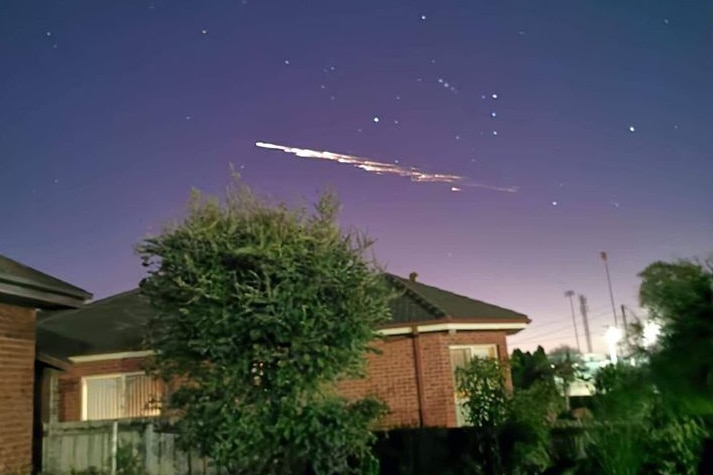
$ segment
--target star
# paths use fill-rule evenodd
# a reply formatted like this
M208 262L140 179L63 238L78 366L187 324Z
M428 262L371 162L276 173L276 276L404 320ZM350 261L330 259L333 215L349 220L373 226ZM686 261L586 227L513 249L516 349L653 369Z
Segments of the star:
M398 125L399 124L399 120L394 119L396 120L393 121L395 125Z
M395 97L396 100L401 100L401 96L398 95L396 96Z
M374 123L379 123L380 119L378 116L374 116L376 117L372 117L374 118L372 119Z
M288 59L286 59L283 61L285 65L290 65L290 60Z
M53 34L49 31L48 31L45 33L47 37L51 37L52 35Z
M205 35L209 32L205 29L202 29L201 32L204 36Z
M666 18L663 20L664 24L668 25L669 23L669 19Z
M558 201L552 201L551 204L553 206L558 206L559 202L558 204Z
M187 115L186 117L185 115L185 120L188 121L189 121L193 118L189 115Z
M493 130L492 133L493 136L497 136L498 134L497 130Z
M427 17L425 14L423 14L420 16L420 20L422 21L426 21Z
M630 133L634 133L636 130L634 126L632 125L631 124L628 128L628 129Z
M494 111L490 113L490 115L492 118L496 118L497 117L497 113Z
M493 100L497 100L498 99L498 95L497 93L493 93L491 96Z

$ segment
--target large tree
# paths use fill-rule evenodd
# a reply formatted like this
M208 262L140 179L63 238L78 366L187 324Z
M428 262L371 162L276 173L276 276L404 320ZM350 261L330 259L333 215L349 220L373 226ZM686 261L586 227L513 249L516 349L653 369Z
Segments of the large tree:
M657 386L675 405L699 414L713 414L713 270L710 264L687 260L673 262L657 262L650 265L641 273L640 303L648 312L652 320L662 326L658 341L648 352L652 375Z
M313 209L294 208L262 198L236 179L222 200L194 192L185 216L158 235L141 241L137 250L149 274L141 283L141 290L156 312L149 328L148 343L156 352L153 370L157 376L170 383L181 382L166 400L166 408L176 415L179 442L184 449L196 450L232 474L279 474L302 473L308 465L318 474L350 473L365 470L365 464L372 463L370 425L384 408L377 400L346 401L332 391L339 378L359 376L377 326L388 318L390 293L378 267L366 254L372 243L356 231L343 232L337 224L338 201L332 194L324 194Z

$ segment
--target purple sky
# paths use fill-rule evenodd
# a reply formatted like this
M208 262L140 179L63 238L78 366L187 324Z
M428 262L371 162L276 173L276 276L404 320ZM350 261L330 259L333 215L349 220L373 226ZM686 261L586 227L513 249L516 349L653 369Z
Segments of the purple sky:
M292 201L313 197L322 186L333 186L344 199L343 222L364 228L378 240L377 255L393 273L419 272L421 281L527 313L535 322L510 343L526 347L574 342L569 306L562 293L570 288L589 297L595 348L603 349L601 334L612 318L600 251L608 250L616 302L636 308L637 273L654 260L710 254L713 234L713 3L704 0L676 1L553 0L549 2L460 0L258 1L57 1L5 0L0 9L0 253L69 280L101 297L136 286L142 272L131 246L181 210L192 185L216 193L227 183L232 162L255 189ZM407 178L369 173L353 167L254 147L257 141L358 156L433 173L453 173L487 185L520 187L516 193L465 187L454 193L449 184L412 182Z

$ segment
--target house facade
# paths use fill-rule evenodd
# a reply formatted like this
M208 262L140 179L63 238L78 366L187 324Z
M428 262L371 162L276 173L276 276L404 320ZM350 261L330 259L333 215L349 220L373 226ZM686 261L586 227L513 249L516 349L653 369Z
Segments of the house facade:
M36 417L41 411L37 406L44 383L42 376L49 368L62 368L66 365L59 360L41 352L36 352L36 313L37 309L56 310L76 308L92 296L84 290L0 255L0 380L3 386L0 392L0 474L29 474L37 463L40 456L41 421Z
M387 274L388 281L401 294L392 304L392 320L378 330L385 338L375 343L381 354L368 354L367 378L340 382L338 392L347 397L374 395L383 400L392 410L383 423L388 427L421 426L454 427L464 423L455 392L453 375L456 368L476 356L508 359L506 336L521 331L530 321L525 315L417 282L414 277L407 279ZM44 419L61 422L159 416L160 410L156 404L163 394L163 385L143 373L143 365L152 354L151 349L143 347L144 327L153 314L151 309L134 290L98 301L81 309L42 314L38 322L38 348L72 362L63 372L54 374L54 382L46 396ZM65 340L59 345L57 337Z

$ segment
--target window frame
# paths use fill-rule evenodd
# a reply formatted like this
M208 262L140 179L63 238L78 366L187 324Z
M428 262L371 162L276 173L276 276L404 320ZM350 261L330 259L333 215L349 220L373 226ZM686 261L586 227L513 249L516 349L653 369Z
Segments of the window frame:
M130 372L119 372L85 376L81 377L81 421L87 421L114 420L112 419L88 419L88 388L87 381L98 380L120 379L120 393L117 397L119 398L120 412L118 419L123 419L132 418L125 415L126 385L126 381L127 377L138 376L143 376L150 377L145 371L134 371ZM156 409L156 413L148 417L160 415L160 409Z

